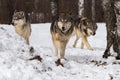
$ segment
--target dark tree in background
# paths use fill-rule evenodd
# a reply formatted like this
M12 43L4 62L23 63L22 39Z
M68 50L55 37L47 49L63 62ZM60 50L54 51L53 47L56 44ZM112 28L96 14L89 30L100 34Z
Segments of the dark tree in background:
M104 0L84 0L84 15L83 16L87 17L94 20L94 21L99 22L103 22L104 20L104 13L102 5L102 1Z
M95 0L92 0L92 20L96 21L95 20Z
M9 23L7 24L11 24L12 20L12 17L14 13L14 9L15 5L14 6L15 2L14 4L13 0L8 0L7 5L8 3L7 8L9 10L8 13L9 18L7 19L9 19Z
M26 14L29 14L30 19L32 23L39 23L50 22L55 19L60 12L71 13L75 16L73 17L77 17L78 15L82 15L94 20L97 22L103 22L104 20L103 15L104 15L102 7L102 4L101 4L103 0L0 0L0 23L7 24L5 23L10 23L15 9L19 11L20 10L25 11Z
M95 21L98 22L104 22L104 11L102 5L103 0L95 0Z
M119 44L120 40L119 42L120 36L118 36L117 28L120 27L120 26L116 25L116 21L115 6L114 7L115 3L117 0L104 0L103 3L104 11L105 15L105 19L107 30L107 46L103 56L103 58L108 58L109 55L110 57L110 49L113 44L113 48L115 52L117 52L118 55L117 55L116 59L120 59L120 42Z
M92 4L91 0L84 0L84 15L82 16L89 17L87 18L92 19L92 12L91 8Z
M0 0L0 23L3 23L1 24L5 23L9 23L9 9L7 9L11 6L8 5L9 1L10 0Z
M78 2L80 1L76 0L51 0L51 10L52 16L52 20L54 20L58 17L59 13L66 13L71 15L75 17L79 16L78 15L78 10L79 12L78 7Z

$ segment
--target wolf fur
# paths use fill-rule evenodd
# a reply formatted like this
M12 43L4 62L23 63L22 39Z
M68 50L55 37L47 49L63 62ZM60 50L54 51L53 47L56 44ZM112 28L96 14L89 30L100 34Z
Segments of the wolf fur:
M80 47L82 50L85 44L88 50L93 50L93 47L92 49L87 39L87 37L92 36L90 35L95 35L96 33L97 27L96 23L92 20L85 17L81 17L83 18L79 18L75 20L75 30L74 31L76 36L76 40L74 42L73 47L76 47L77 41L80 39L78 38L82 38L81 47Z
M72 18L68 15L64 13L63 13L61 14L60 14L58 18L52 22L50 30L51 32L53 44L55 48L55 53L57 56L59 51L60 52L60 56L61 60L63 57L64 59L65 53L66 46L69 40L72 35L74 28L74 22Z
M18 11L20 12L14 12L13 18L12 21L14 25L16 33L22 37L26 40L26 44L29 45L30 43L29 42L29 38L31 34L31 28L30 21L27 20L24 12L22 11Z

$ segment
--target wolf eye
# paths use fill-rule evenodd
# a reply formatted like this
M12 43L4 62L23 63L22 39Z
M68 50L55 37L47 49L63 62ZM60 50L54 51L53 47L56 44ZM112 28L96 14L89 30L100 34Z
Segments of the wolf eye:
M64 21L66 22L68 20L65 19Z
M62 22L65 20L61 19Z
M14 18L17 19L17 17Z

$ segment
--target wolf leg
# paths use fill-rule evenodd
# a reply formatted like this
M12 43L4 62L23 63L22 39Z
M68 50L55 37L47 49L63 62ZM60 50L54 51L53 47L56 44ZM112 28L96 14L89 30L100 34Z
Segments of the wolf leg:
M84 48L84 44L82 40L80 48L83 49Z
M61 48L63 49L60 49L60 59L65 59L64 55L65 57L65 48Z
M28 46L29 44L29 38L26 38L26 42Z
M64 55L65 57L65 53L66 45L68 41L66 41L61 43L60 52L60 57L61 59L65 59Z
M58 56L58 50L55 46L54 50L55 48L55 56Z
M90 45L87 39L87 37L83 36L85 37L82 37L83 44L86 45L87 49L89 50L93 50Z
M56 44L54 40L53 39L53 44L55 52L55 56L58 56L58 51L57 42Z
M108 40L110 41L107 41L107 46L103 56L103 58L108 58L109 55L110 57L110 49L112 45L112 40Z
M76 36L76 40L74 42L73 47L75 48L78 40L80 39Z

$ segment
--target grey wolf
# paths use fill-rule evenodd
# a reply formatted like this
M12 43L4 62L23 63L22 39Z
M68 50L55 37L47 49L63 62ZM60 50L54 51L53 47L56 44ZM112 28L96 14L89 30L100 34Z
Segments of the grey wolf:
M57 19L52 22L50 30L52 37L53 44L55 48L55 53L57 56L59 51L60 53L60 58L63 59L64 59L65 52L66 46L69 40L72 35L74 28L74 21L71 16L65 13L60 13Z
M25 12L21 11L17 12L16 10L13 15L12 23L14 24L15 29L16 33L22 37L26 40L26 44L29 45L29 38L31 34L31 27L29 19L28 21L25 15Z
M92 20L85 17L82 17L75 20L75 28L74 32L76 36L76 40L74 42L73 47L76 47L77 41L80 39L78 38L82 38L81 49L83 49L84 45L86 45L87 49L92 50L93 50L90 45L87 39L87 37L92 36L90 35L95 35L96 33L97 27L96 23Z

